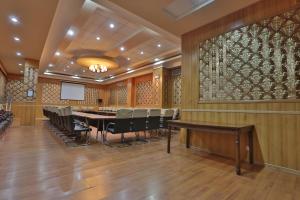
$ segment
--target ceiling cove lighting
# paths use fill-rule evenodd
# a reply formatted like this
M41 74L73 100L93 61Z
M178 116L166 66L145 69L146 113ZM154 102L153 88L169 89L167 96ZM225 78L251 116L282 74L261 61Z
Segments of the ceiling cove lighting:
M9 19L11 23L16 25L21 23L20 22L20 21L18 17L13 15L9 16Z
M173 0L175 1L171 1L164 9L165 13L172 17L176 20L179 20L184 17L189 15L202 8L214 2L214 0Z
M22 53L18 51L16 53L17 56L22 56Z

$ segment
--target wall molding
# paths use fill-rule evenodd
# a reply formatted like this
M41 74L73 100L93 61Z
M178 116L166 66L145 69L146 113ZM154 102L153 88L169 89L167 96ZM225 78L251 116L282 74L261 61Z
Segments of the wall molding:
M292 111L284 110L286 111L270 110L236 110L238 109L233 110L215 109L182 109L182 112L209 112L226 113L240 113L257 114L273 114L290 115L300 115L300 111Z

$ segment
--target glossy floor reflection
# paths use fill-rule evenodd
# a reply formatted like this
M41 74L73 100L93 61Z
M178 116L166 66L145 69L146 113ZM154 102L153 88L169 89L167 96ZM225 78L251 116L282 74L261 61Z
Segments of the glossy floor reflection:
M267 168L260 170L247 170L243 176L235 176L233 161L189 150L173 142L172 155L166 154L166 139L141 145L135 145L124 148L112 148L99 144L95 144L86 147L68 148L58 142L49 132L45 125L36 127L13 127L0 137L0 200L21 200L32 199L36 200L79 199L86 200L105 199L210 199L297 199L300 195L300 177Z

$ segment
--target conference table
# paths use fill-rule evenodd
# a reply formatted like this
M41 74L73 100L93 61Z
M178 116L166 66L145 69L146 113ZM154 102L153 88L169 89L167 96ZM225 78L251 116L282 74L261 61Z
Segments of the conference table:
M205 132L210 133L233 134L235 137L235 166L236 174L239 175L241 174L240 147L240 135L244 133L248 135L249 157L249 163L252 164L254 163L254 159L253 156L254 152L253 147L253 135L254 125L233 125L218 123L212 123L195 121L175 120L169 120L168 122L167 120L168 126L168 136L167 153L170 153L171 131L172 128L184 128L187 130L186 139L186 148L190 148L190 140L191 130L196 130ZM198 134L200 132L194 132Z
M84 120L88 128L90 125L90 121L93 120L97 122L97 132L96 139L98 142L98 131L99 133L98 127L100 127L100 123L102 122L102 131L106 130L105 129L105 122L110 121L114 121L116 117L116 116L103 115L80 112L73 111L72 114L74 116L81 119L85 119ZM104 143L105 141L104 135L102 133L101 135L101 142ZM89 135L88 142L89 144L91 136L91 131L89 131Z

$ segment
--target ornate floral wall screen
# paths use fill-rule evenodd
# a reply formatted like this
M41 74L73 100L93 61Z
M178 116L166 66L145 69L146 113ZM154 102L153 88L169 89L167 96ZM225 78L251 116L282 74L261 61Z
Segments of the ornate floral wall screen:
M0 104L6 101L4 101L5 93L6 79L4 75L3 75L1 71L0 72Z
M200 101L224 101L267 100L300 99L300 8L277 16L266 19L260 22L231 31L204 41L200 44L199 49L200 69L199 67L200 83Z

